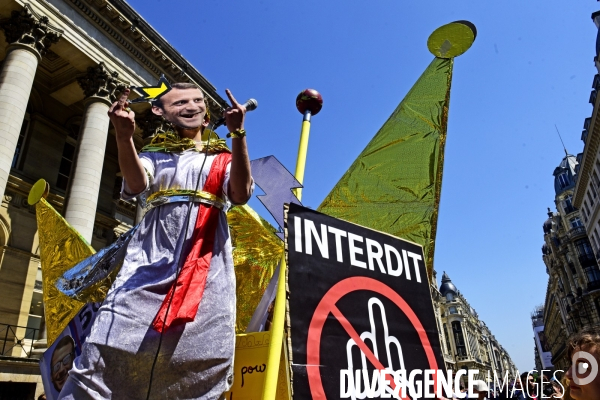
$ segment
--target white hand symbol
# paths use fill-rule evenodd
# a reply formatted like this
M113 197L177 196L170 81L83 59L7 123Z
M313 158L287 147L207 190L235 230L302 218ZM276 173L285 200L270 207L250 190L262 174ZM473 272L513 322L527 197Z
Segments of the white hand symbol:
M403 359L401 346L397 338L389 335L385 309L381 301L374 297L369 299L368 303L370 324L371 330L360 335L361 340L366 343L368 339L371 343L374 356L380 361L376 339L376 329L373 310L376 305L380 310L383 328L385 347L387 359L387 364L382 363L385 368L390 370L395 371L394 366L399 364L401 371L405 368ZM369 391L366 387L366 381L362 384L354 385L354 373L352 353L352 348L357 345L354 339L350 339L347 344L347 353L348 369L351 375L349 384L353 385L355 389L350 391L352 400L360 399L364 399L367 395ZM368 378L363 375L367 370L367 362L366 355L361 351L362 368L363 381ZM391 345L395 345L397 359L393 360ZM389 380L394 380L390 375ZM364 389L359 391L360 386Z

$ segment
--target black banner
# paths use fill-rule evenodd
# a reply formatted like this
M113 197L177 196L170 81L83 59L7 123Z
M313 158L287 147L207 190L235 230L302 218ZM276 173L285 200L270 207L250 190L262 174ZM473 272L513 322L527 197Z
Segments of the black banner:
M294 399L326 399L351 398L366 391L363 380L358 385L356 371L367 370L370 382L374 370L386 368L396 371L404 369L408 375L414 369L445 369L442 357L425 264L421 246L392 236L334 218L291 203L286 218L286 234L288 269L289 315Z

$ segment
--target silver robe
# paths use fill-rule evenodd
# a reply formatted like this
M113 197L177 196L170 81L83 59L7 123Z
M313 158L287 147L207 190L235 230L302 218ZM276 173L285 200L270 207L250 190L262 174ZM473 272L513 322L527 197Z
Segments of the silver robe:
M185 223L190 207L189 203L170 203L150 210L144 217L137 231L130 241L123 266L98 313L91 332L83 347L81 356L77 359L59 399L145 399L150 383L151 367L158 348L160 334L150 326L166 294L174 282L177 268L191 247L191 239L198 211L198 203L192 204L187 235L184 239ZM164 333L152 380L151 399L216 399L231 386L233 378L233 358L235 342L235 283L230 236L224 211L219 217L211 263L204 294L194 322L173 326ZM181 153L141 153L140 158L149 176L149 186L143 195L166 189L195 189L204 154L189 150ZM202 170L201 191L215 156L209 155ZM229 179L229 164L221 197L227 201L226 190ZM127 186L124 182L123 197L127 198Z

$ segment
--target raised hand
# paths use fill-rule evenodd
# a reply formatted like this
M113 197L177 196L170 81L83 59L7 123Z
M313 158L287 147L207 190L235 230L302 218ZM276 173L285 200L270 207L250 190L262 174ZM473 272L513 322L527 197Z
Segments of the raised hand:
M238 130L244 129L244 123L246 110L244 106L239 104L232 94L230 90L226 88L226 93L231 102L231 106L224 110L223 115L225 119L225 123L229 131L232 132Z
M112 123L115 128L117 140L130 140L135 130L135 113L129 108L129 104L127 100L130 93L130 89L125 89L118 100L112 104L108 111L108 115Z
M401 345L396 337L389 335L387 320L384 305L378 298L372 297L368 302L369 317L371 330L360 334L360 339L364 342L370 342L372 348L372 352L376 359L380 361L384 368L394 371L398 370L404 370L405 368ZM351 374L350 383L355 386L352 389L350 398L353 400L366 398L367 394L366 381L362 386L361 391L357 388L362 385L356 385ZM352 351L353 347L358 347L354 339L350 339L346 345L347 355L348 369L354 374L355 369ZM366 355L361 350L360 354L361 358L361 368L355 368L366 372L369 365ZM377 326L382 326L384 343L377 343ZM375 321L374 307L379 308L380 321ZM380 392L379 383L377 380L371 387L375 392ZM385 350L385 359L384 355L382 350Z

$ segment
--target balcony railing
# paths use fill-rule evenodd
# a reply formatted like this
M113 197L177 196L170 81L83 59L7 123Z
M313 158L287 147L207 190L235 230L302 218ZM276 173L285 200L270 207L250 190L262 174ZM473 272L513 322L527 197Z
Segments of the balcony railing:
M579 227L575 227L571 228L568 234L571 239L575 238L574 237L586 235L586 230L584 226L577 226Z
M32 353L34 341L38 339L39 329L5 324L0 324L0 356L23 357L30 357Z
M564 209L565 213L568 214L573 212L576 211L576 208L571 205L567 205L569 206L565 206Z

